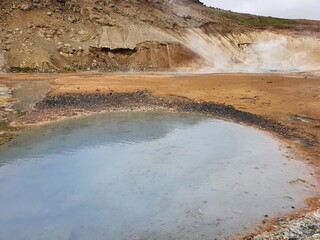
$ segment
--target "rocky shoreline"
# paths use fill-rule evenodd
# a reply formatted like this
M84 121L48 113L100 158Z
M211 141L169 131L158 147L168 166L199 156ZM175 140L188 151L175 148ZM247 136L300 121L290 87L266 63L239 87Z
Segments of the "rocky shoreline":
M124 110L128 111L133 110L151 110L162 109L179 112L205 114L218 118L236 122L256 127L262 130L268 131L287 139L301 142L304 146L312 146L319 143L314 135L307 135L300 133L297 129L286 126L271 119L247 112L238 110L231 106L222 104L217 104L203 101L197 102L184 98L174 96L170 97L157 97L146 91L136 91L132 93L110 93L104 94L100 93L88 94L66 94L55 96L48 95L41 101L36 104L33 111L25 115L14 121L13 125L20 126L35 125L49 120L54 121L58 120L62 116L69 117L76 116L80 113L87 114L91 112L108 111Z
M14 111L12 108L13 103L15 100L12 96L12 90L8 87L0 83L0 145L4 144L6 142L10 141L13 137L15 133L15 128L11 127L9 123L20 116L20 113Z
M265 232L253 237L248 237L244 239L249 240L303 240L301 239L308 240L320 240L320 210L313 212L309 213L300 218L296 219L284 218L279 218L277 221L273 231L269 232Z

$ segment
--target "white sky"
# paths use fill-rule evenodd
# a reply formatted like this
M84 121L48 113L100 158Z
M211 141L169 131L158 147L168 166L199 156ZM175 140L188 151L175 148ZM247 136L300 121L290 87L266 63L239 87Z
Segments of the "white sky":
M249 13L266 16L270 16L286 18L303 19L315 19L320 20L320 0L200 0L207 5L233 11L236 12Z

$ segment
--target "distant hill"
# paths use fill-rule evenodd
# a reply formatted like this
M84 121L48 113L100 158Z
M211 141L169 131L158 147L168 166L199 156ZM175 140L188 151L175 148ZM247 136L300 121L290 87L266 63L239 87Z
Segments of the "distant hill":
M59 71L63 72L96 70L105 71L155 71L176 70L189 71L205 69L220 71L245 71L280 70L288 69L304 71L320 69L320 21L291 20L242 14L204 6L200 1L194 0L103 0L2 0L0 4L0 70L15 72L42 72Z

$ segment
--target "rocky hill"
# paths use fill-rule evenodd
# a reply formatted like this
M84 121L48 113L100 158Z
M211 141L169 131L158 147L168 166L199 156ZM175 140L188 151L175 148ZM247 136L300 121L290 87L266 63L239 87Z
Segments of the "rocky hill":
M1 0L0 5L0 67L3 71L20 72L83 71L93 70L110 71L153 71L176 70L188 71L195 70L226 71L282 71L286 70L313 71L320 69L320 22L303 20L290 20L241 14L205 6L198 0L82 0Z

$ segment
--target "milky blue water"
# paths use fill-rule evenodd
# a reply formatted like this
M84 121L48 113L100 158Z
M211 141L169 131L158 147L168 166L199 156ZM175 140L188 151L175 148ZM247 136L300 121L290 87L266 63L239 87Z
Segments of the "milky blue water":
M315 183L315 179L311 176L312 170L299 161L288 161L283 155L283 150L279 150L279 143L269 136L254 129L236 124L204 117L162 113L108 113L24 131L10 143L0 147L0 240L30 239L34 240L69 239L93 240L150 239L223 239L231 234L251 229L265 218L264 215L273 216L291 211L293 207L304 207L304 198L311 194L313 189L310 185ZM292 183L297 179L305 179L307 183Z

